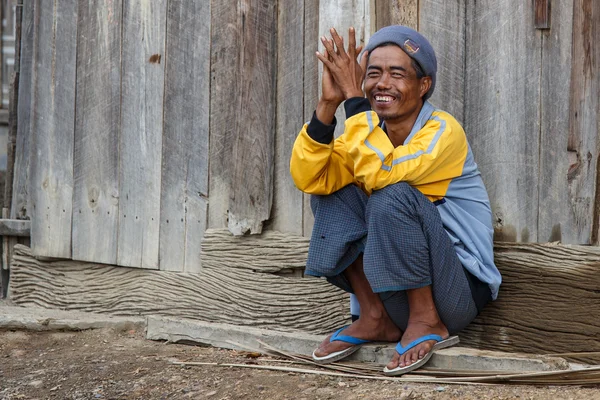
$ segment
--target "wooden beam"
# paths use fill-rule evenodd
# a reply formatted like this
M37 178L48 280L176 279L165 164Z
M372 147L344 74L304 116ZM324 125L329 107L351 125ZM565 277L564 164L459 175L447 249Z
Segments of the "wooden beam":
M0 219L0 236L10 236L29 237L31 229L31 221L27 220L4 219Z
M11 298L17 305L22 305L124 315L159 315L289 331L302 330L325 334L349 322L348 297L342 291L334 290L325 280L291 278L256 272L243 268L207 268L203 265L202 272L198 274L119 267L66 260L42 261L35 258L28 247L17 245L11 271Z
M275 275L290 270L301 269L305 262L308 248L308 238L271 232L258 236L233 237L227 230L207 230L203 244L203 268L200 274L179 273L122 268L64 260L37 260L27 247L17 245L11 271L11 299L19 305L89 311L124 315L155 314L284 330L303 330L316 333L329 333L349 319L348 296L322 280ZM554 353L598 352L578 359L587 362L600 362L600 342L594 339L600 335L600 320L596 317L600 305L600 248L552 244L525 244L495 243L495 261L504 278L498 300L488 305L469 327L460 333L461 344L482 349L543 354Z

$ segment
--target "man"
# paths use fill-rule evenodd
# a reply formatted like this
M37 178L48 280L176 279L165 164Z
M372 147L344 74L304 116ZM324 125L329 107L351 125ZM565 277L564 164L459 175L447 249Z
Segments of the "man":
M348 51L344 49L343 39L332 29L332 39L321 38L326 51L316 54L323 65L322 94L312 120L302 128L294 145L290 169L297 188L312 194L311 204L315 218L306 269L306 274L325 277L333 284L355 295L360 307L360 318L326 338L312 355L317 362L329 363L350 355L363 344L374 341L398 342L396 354L383 371L389 375L400 375L423 366L435 350L458 343L458 337L452 336L468 325L487 302L497 297L501 277L493 261L491 214L488 197L462 127L451 115L434 107L427 100L435 89L437 65L434 50L426 39L416 31L402 26L389 26L378 31L371 38L358 65L354 30L350 27ZM344 100L347 118L344 133L334 141L335 111Z

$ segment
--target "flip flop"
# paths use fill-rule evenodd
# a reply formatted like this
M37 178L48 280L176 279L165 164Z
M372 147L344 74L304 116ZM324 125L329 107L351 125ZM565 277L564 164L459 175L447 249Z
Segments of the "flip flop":
M402 375L419 368L426 364L434 353L434 351L449 347L459 343L459 336L451 336L444 340L440 335L430 334L419 338L404 347L399 342L396 347L396 351L401 355L405 354L408 351L424 341L433 340L437 342L423 358L416 361L416 362L404 367L399 366L389 370L386 365L383 371L387 376L397 376Z
M312 357L315 362L319 364L326 364L334 362L344 358L350 355L359 350L361 346L367 343L369 343L372 341L356 338L352 336L342 335L339 334L348 327L346 325L335 332L330 338L330 342L339 341L349 343L355 345L343 350L331 353L325 356L320 357L316 356L314 350L312 356Z

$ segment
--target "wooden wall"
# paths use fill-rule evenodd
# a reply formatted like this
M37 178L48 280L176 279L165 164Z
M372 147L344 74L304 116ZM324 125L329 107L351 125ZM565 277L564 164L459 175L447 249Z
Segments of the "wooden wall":
M532 3L515 0L394 0L297 0L289 1L245 0L200 1L188 0L58 0L51 2L32 0L24 4L17 146L11 218L32 218L32 247L35 254L108 264L174 271L200 271L200 243L206 228L227 228L235 234L258 233L265 229L309 237L313 224L307 196L296 190L287 170L291 147L301 124L311 118L319 93L316 52L319 39L332 25L345 32L353 24L362 43L379 27L398 22L418 29L432 41L439 61L438 85L431 102L455 115L465 127L491 197L497 238L506 241L598 244L598 116L600 85L598 81L600 5L592 0L552 1L550 29L535 29Z

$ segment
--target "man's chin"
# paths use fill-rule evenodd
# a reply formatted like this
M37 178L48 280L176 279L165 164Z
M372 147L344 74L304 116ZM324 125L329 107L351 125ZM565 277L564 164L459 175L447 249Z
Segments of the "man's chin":
M396 119L400 117L400 115L396 113L384 112L376 112L380 120L386 121L387 120L392 120Z

